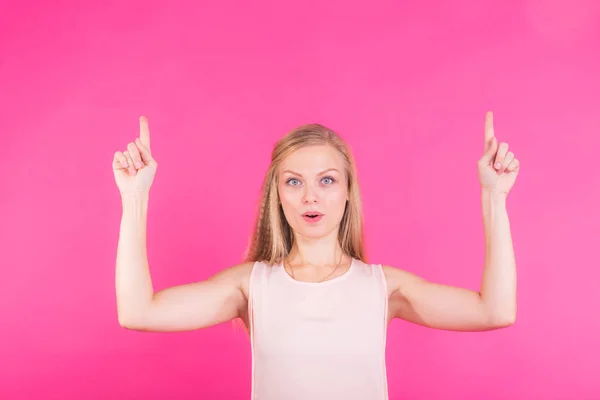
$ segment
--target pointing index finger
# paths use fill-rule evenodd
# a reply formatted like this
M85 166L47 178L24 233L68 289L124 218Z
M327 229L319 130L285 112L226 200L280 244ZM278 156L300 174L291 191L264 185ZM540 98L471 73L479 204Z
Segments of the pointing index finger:
M143 145L149 150L150 150L150 135L147 118L145 116L141 116L140 119L140 139Z
M484 141L484 152L488 149L491 144L494 134L493 115L492 111L488 111L486 114L485 118Z

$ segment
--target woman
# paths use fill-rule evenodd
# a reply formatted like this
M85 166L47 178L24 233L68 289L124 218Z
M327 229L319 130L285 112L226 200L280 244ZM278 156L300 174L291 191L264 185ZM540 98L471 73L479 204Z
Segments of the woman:
M506 207L506 197L513 185L519 170L519 163L505 143L498 144L494 135L492 113L486 113L484 153L478 163L486 247L486 256L480 292L434 283L399 268L366 263L362 241L361 201L354 160L347 146L336 133L320 125L304 125L290 132L276 144L263 186L261 204L255 232L244 263L225 269L205 281L176 286L154 293L146 255L146 220L149 192L158 164L152 157L147 118L140 118L140 137L114 156L113 165L115 179L121 194L123 210L116 265L116 289L119 322L124 328L147 331L179 331L203 328L237 318L243 320L250 333L252 353L252 399L387 399L385 356L386 327L393 317L433 328L460 331L481 331L507 327L514 322L516 314L516 271Z

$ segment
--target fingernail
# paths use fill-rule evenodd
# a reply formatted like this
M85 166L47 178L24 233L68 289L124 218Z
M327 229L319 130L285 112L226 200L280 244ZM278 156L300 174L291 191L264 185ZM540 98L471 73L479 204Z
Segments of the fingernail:
M498 169L502 166L501 165L498 161L495 165L495 168Z
M127 168L127 163L122 161L121 160L121 165L125 168Z
M142 168L142 163L140 162L136 162L136 164L135 164L137 168Z

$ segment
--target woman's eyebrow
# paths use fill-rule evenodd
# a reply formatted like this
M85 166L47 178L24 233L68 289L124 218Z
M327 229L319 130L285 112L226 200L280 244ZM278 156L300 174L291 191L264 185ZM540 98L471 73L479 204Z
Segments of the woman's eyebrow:
M323 171L316 175L318 176L322 175L330 171L334 171L339 172L337 169L333 168L329 168L329 169ZM289 170L286 170L282 172L285 173L289 173L302 177L302 175L293 171Z

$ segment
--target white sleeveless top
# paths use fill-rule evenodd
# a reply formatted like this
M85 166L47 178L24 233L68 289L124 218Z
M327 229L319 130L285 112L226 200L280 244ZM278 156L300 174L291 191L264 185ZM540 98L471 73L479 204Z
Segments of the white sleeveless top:
M252 400L330 400L339 399L388 400L385 358L388 301L386 280L381 265L368 265L357 259L353 259L347 272L340 276L321 283L298 282L288 274L280 263L272 266L255 261L251 274L249 288L249 315L252 352Z

